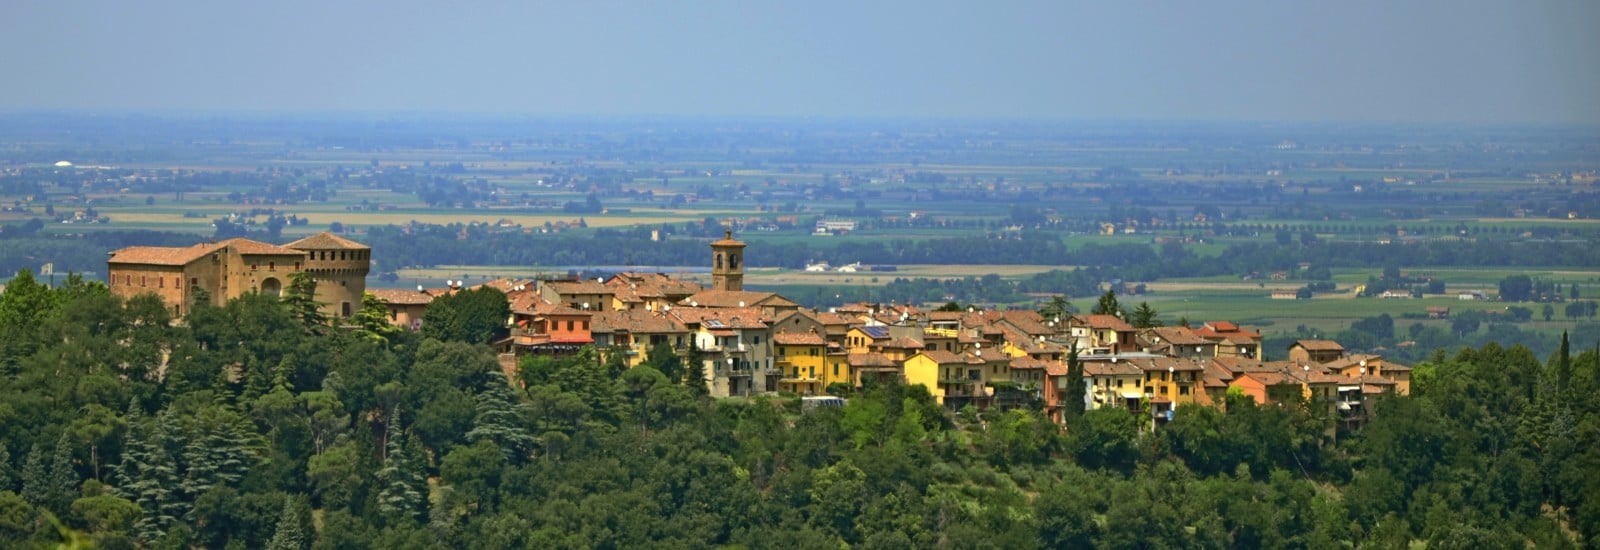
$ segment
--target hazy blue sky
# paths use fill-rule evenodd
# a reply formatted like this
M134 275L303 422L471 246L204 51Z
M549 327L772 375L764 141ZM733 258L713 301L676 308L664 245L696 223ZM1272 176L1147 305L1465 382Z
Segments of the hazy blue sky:
M1600 1L1075 2L811 1L508 2L316 1L218 2L3 0L0 4L0 109L336 111L436 111L473 113L1001 117L1109 119L1422 121L1427 122L1600 122Z

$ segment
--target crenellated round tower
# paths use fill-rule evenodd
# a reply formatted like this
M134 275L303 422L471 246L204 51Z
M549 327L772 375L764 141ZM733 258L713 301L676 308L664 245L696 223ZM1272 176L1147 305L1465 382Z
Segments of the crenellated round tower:
M323 311L331 317L348 317L361 308L362 298L365 291L365 282L371 266L371 247L327 232L323 232L285 245L285 247L306 252L308 257L302 271L311 274L317 283L316 292L316 301L323 304Z

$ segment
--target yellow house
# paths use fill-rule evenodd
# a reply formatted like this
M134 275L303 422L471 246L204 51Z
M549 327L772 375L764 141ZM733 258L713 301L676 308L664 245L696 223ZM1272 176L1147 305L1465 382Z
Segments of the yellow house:
M988 362L974 354L956 354L940 350L924 350L905 360L903 365L907 384L921 384L928 388L938 402L948 408L958 409L968 404L987 407L989 399L987 385ZM1006 365L1009 370L1009 357L999 357Z
M775 351L774 365L779 371L778 391L802 394L820 394L832 380L848 381L848 369L843 369L843 378L830 375L830 368L839 369L839 365L844 363L844 358L831 356L826 353L826 339L813 332L797 333L781 332L773 335Z
M846 333L845 346L849 353L866 353L879 351L876 344L880 344L887 341L891 338L887 326L862 326L850 328Z
M1197 360L1165 357L1141 357L1128 360L1143 371L1144 392L1160 410L1163 403L1172 406L1179 404L1194 403L1203 392L1203 376L1206 366Z

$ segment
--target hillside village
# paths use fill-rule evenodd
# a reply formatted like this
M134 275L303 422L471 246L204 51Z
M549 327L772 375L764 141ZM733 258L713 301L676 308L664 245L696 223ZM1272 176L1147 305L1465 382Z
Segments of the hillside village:
M491 286L505 295L511 309L504 337L495 342L501 365L513 381L519 360L530 355L569 355L591 345L603 354L620 354L628 367L638 366L657 346L667 346L681 360L699 369L708 393L715 398L787 393L824 401L869 384L891 382L922 385L947 409L1040 407L1059 424L1071 399L1082 398L1083 410L1123 407L1156 425L1170 421L1178 404L1222 405L1229 391L1245 395L1262 405L1297 399L1324 407L1347 428L1367 421L1369 395L1410 392L1410 368L1375 355L1347 353L1339 343L1327 340L1297 340L1285 350L1262 350L1262 334L1224 320L1193 326L1137 328L1117 314L1068 314L1049 318L1032 310L925 310L914 305L857 303L818 312L776 293L743 289L745 244L728 234L711 244L712 287L656 273L624 272L601 280L498 280L468 288L452 281L440 288L364 290L364 262L371 257L367 246L325 233L279 247L239 238L182 249L136 248L113 252L109 268L111 289L123 296L155 291L178 312L198 286L216 301L248 291L279 293L285 279L303 271L319 282L316 295L328 317L348 317L363 292L381 300L393 325L420 331L426 309L436 297ZM163 283L162 271L188 274Z

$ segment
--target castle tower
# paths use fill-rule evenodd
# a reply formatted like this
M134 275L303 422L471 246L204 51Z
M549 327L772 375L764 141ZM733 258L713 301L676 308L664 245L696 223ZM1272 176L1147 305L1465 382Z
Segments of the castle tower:
M371 266L370 247L329 233L324 232L284 245L285 247L306 252L307 256L304 270L312 275L317 283L315 300L323 305L323 312L331 317L349 317L360 308L365 290L365 281Z
M731 238L731 230L727 230L724 239L715 241L710 244L713 253L712 290L742 291L744 270L743 259L743 250L747 244Z

